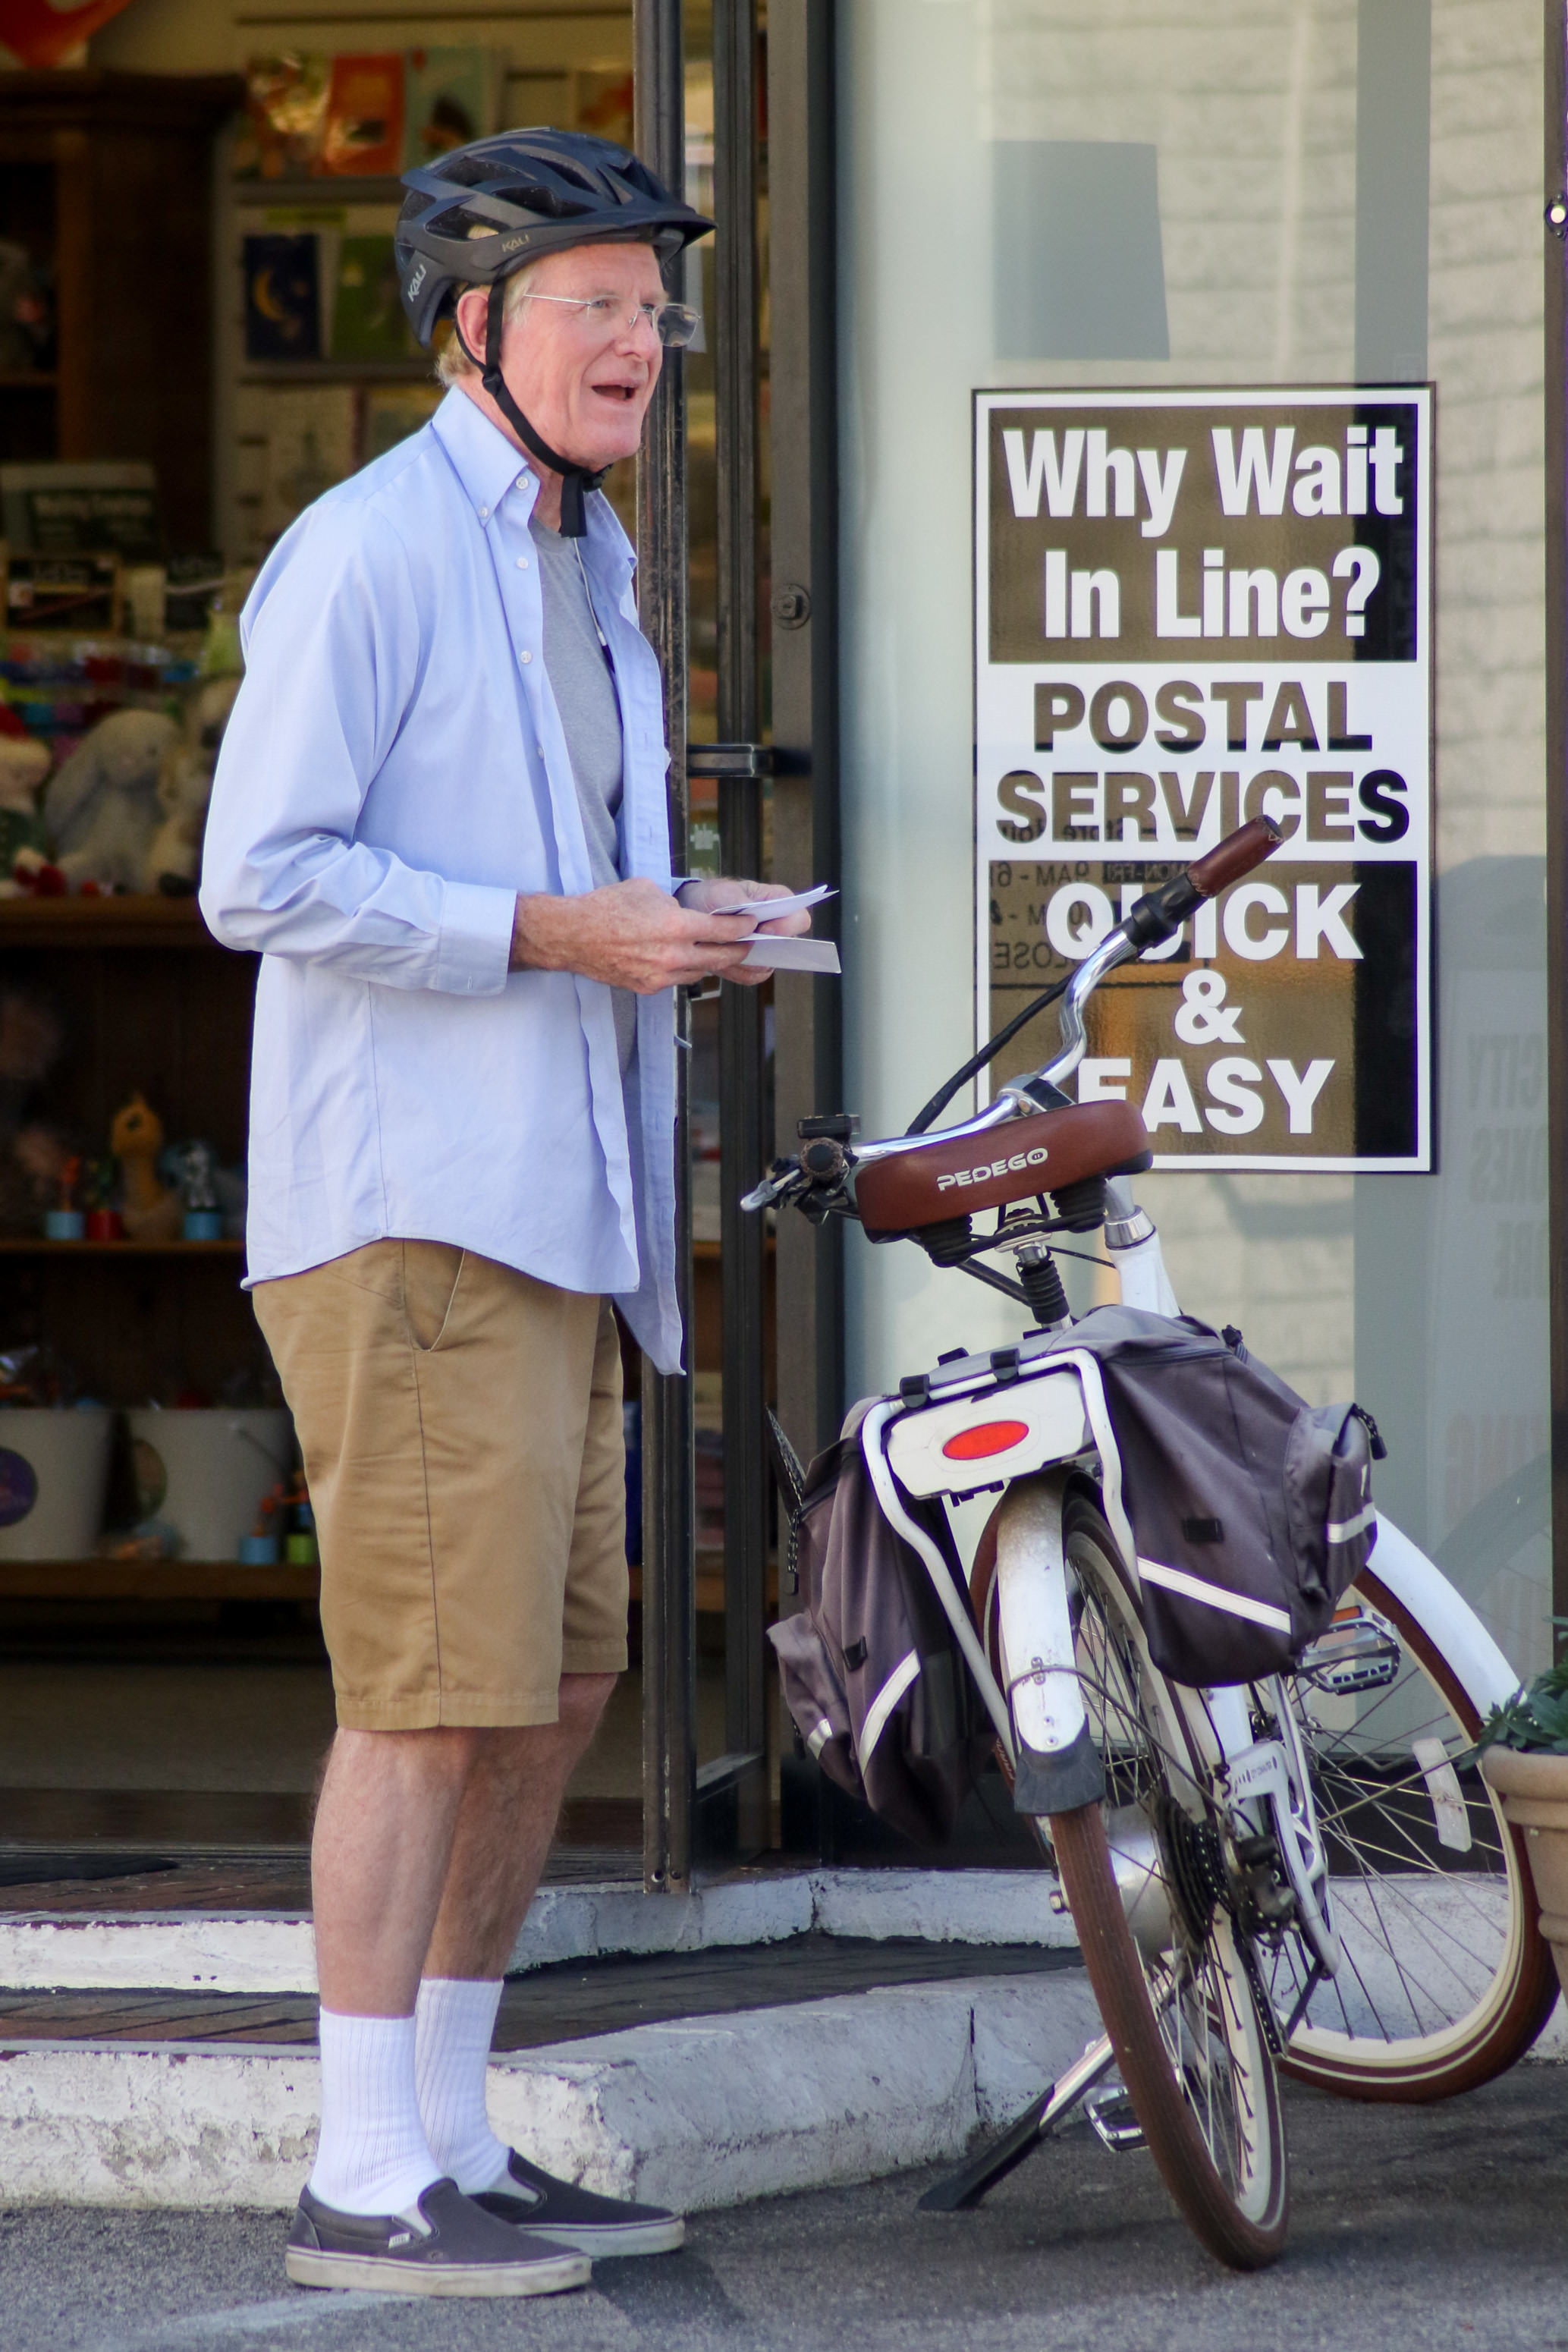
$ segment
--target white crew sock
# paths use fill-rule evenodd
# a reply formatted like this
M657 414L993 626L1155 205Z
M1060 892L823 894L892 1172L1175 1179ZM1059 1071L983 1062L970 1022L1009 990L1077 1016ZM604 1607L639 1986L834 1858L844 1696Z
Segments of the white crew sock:
M486 2104L486 2066L502 1988L501 1980L426 1979L420 1984L416 2011L415 2068L419 2113L429 2146L441 2168L469 2196L497 2187L507 2179L509 2150L490 2128Z
M363 2215L402 2214L413 2209L421 2194L443 2175L422 2128L415 2084L415 2018L363 2016L330 2012L320 2011L321 2126L309 2186L315 2198L337 2210Z

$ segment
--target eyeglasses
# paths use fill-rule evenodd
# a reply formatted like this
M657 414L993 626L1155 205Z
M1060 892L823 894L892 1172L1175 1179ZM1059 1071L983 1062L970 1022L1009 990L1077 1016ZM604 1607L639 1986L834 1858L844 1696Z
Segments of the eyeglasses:
M643 324L652 327L662 345L677 349L690 344L701 325L701 314L695 310L676 302L628 304L626 297L606 294L591 298L565 298L528 292L523 299L545 301L579 310L583 324L599 332L607 333L624 317L628 329Z

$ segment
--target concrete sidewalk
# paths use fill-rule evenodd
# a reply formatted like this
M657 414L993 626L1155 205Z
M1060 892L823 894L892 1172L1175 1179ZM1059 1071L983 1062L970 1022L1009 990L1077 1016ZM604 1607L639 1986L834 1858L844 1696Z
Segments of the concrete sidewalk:
M598 2268L588 2291L531 2304L415 2303L302 2294L282 2279L280 2220L265 2212L136 2213L46 2208L0 2217L5 2352L1542 2352L1568 2339L1568 2074L1532 2066L1462 2100L1426 2109L1366 2106L1288 2093L1294 2190L1290 2243L1274 2271L1239 2278L1212 2263L1175 2217L1146 2155L1110 2156L1082 2126L1038 2152L974 2214L928 2217L915 2210L928 2176L920 2174L697 2216L681 2254Z
M1009 2121L1095 2035L1098 2021L1051 1873L824 1871L742 1875L685 1897L652 1899L622 1886L546 1889L531 1911L513 1962L519 1971L620 1955L750 1951L804 1935L921 1939L925 1948L1033 1944L1064 1961L1050 1974L967 1974L959 1980L886 1983L831 1998L706 2013L666 2005L661 2021L509 2051L491 2060L491 2104L497 2122L551 2168L606 2190L702 2210L957 2157L977 2129ZM72 2027L68 2000L8 2040L0 2016L0 2203L83 2202L168 2207L287 2206L309 2161L318 2110L319 2063L297 2017L286 2040L179 2042L89 2038L92 2026ZM0 1979L99 1992L153 1987L181 1995L172 2026L148 2020L144 2032L207 2032L186 2019L226 1991L269 1993L304 2009L313 1979L308 1919L262 1916L97 1918L79 1913L0 1921ZM1562 2007L1540 2050L1563 2054Z

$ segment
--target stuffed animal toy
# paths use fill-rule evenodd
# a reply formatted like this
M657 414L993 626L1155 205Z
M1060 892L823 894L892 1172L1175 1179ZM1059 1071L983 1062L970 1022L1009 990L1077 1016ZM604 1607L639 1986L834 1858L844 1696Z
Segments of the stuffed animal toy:
M199 872L203 835L217 754L240 680L233 677L204 683L187 704L183 732L163 756L157 781L157 798L162 819L148 848L140 886L143 890L186 896L194 889Z
M135 891L141 888L152 837L160 822L158 782L162 761L182 739L178 721L162 713L129 709L111 713L91 729L53 777L44 795L44 818L57 866L73 889L88 882Z
M144 1241L165 1241L178 1238L183 1229L183 1203L178 1192L164 1186L157 1177L155 1162L165 1143L162 1125L138 1091L112 1120L109 1147L119 1162L122 1181L124 1226L130 1238Z
M35 795L48 769L50 755L47 745L26 732L18 717L5 705L0 702L0 896L16 896L21 887L11 877L18 855L24 851L42 851L44 834Z

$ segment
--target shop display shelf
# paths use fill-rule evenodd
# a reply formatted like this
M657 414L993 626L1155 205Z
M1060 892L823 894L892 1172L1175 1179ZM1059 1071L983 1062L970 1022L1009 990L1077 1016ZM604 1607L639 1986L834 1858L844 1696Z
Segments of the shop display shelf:
M238 382L246 384L309 385L339 383L369 383L434 381L432 355L423 355L384 360L336 359L247 362L239 372Z
M288 1562L254 1567L233 1561L206 1562L191 1560L130 1561L91 1558L54 1561L0 1561L0 1601L151 1601L234 1600L317 1601L319 1592L319 1569Z
M139 1241L129 1238L115 1240L73 1240L20 1235L0 1236L0 1255L161 1257L240 1256L246 1244L237 1237L198 1241L172 1240L157 1242Z
M348 204L387 203L401 207L408 192L398 176L348 173L326 173L274 179L232 176L230 184L235 205L245 207L342 205Z
M0 900L0 949L80 947L85 949L155 948L215 948L216 944L202 919L196 898L151 895L106 898L33 898Z

